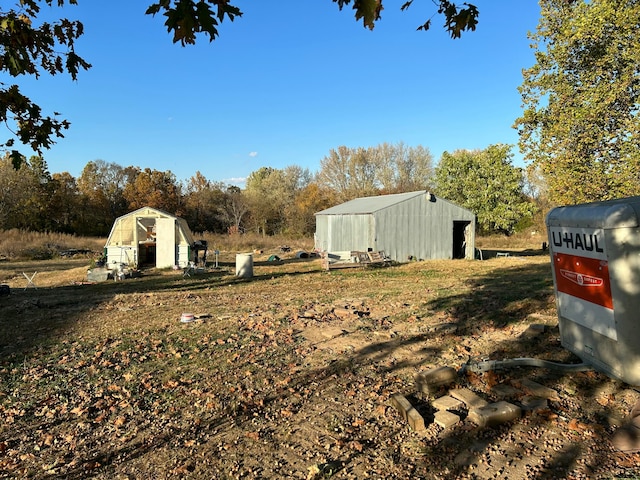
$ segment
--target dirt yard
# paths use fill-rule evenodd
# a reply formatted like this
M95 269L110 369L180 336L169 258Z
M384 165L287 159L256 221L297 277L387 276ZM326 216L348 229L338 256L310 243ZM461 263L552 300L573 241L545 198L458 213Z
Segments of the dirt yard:
M564 362L580 361L560 346L548 255L513 255L482 261L429 261L382 268L354 268L324 272L318 259L286 259L282 264L268 263L268 252L255 260L253 278L235 278L232 257L221 259L220 267L184 278L180 271L143 271L141 277L95 284L87 283L88 258L23 263L0 262L0 283L11 286L11 294L0 299L0 478L131 479L172 478L393 479L612 479L640 477L640 455L617 453L609 439L640 396L632 387L593 371L569 373L527 367L463 376L431 395L415 393L415 375L444 365L458 369L470 360L531 357ZM480 428L468 418L465 407L455 410L461 421L445 429L434 421L433 401L455 388L466 388L489 402L504 400L523 407L532 404L532 393L523 387L522 379L534 380L552 392L515 420L490 428ZM414 431L390 403L394 394L402 394L414 404L427 423L424 431ZM195 322L181 323L183 313L195 314ZM27 277L36 272L35 287L27 286Z

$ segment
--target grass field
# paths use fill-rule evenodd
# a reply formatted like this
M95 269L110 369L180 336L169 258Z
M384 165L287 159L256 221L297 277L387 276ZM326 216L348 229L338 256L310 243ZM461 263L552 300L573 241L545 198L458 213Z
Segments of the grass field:
M631 477L640 473L640 456L617 453L609 443L610 436L637 399L637 391L595 372L566 374L526 368L459 377L457 383L491 402L502 398L498 385L514 387L507 399L521 406L531 394L517 387L522 376L534 379L557 393L544 407L496 428L480 429L460 411L461 422L445 430L433 421L432 399L447 392L428 397L415 394L414 375L441 366L459 368L470 359L533 357L573 363L578 360L560 346L548 256L532 251L484 261L426 261L381 268L322 271L319 260L288 257L278 266L265 261L276 246L271 245L255 257L253 278L235 277L232 251L224 252L218 267L184 279L181 270L147 270L138 278L94 284L85 282L90 257L0 262L0 283L11 285L11 295L0 297L0 468L1 478L117 478L121 479L178 478L391 478L507 478L514 479ZM390 404L390 398L399 392L415 403L427 421L426 431L414 432ZM183 312L198 316L194 323L180 323ZM530 324L545 324L546 331L532 334ZM35 273L33 289L22 273Z

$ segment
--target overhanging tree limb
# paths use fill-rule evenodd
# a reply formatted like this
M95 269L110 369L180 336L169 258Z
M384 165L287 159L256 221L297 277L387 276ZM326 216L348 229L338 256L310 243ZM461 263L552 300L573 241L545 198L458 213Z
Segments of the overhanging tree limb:
M161 13L166 18L165 25L169 33L173 33L173 43L190 44L195 44L198 34L204 34L212 41L219 36L218 27L225 17L232 21L237 17L241 17L244 13L237 7L230 4L228 0L158 0L147 9L146 14L155 15ZM444 28L448 31L452 38L460 38L463 31L475 31L478 22L479 12L476 6L465 2L460 5L447 0L431 0L438 10L433 13L445 16ZM364 28L374 29L376 22L380 21L383 8L383 0L332 0L340 10L351 4L357 21L362 21ZM417 30L429 30L433 16L417 27ZM408 0L401 6L401 10L406 10L413 4L414 0Z
M64 18L52 23L45 22L37 24L42 5L55 6L76 5L78 0L14 0L14 7L6 9L0 6L0 70L15 78L24 75L33 75L36 79L43 73L54 75L66 73L75 81L80 71L88 69L92 66L75 52L75 42L84 32L83 23ZM18 85L0 82L0 121L7 126L11 136L0 144L0 150L11 150L17 140L39 154L44 150L50 148L70 125L67 120L59 118L59 114L45 115L40 107L21 92ZM154 15L162 13L168 31L173 34L173 43L195 44L199 34L205 34L211 42L219 35L218 28L225 18L231 21L242 15L242 11L228 0L158 0L147 8L146 14ZM475 30L479 13L474 5L467 3L457 4L447 0L431 0L437 9L437 13L445 18L444 26L453 38L459 38L464 30ZM341 10L351 4L356 20L361 21L366 28L373 29L383 10L383 0L332 0ZM426 30L430 28L430 18L417 29ZM415 0L407 0L400 8L405 11ZM10 154L17 159L20 154L16 149Z
M91 65L75 53L74 48L75 41L83 34L82 22L63 19L53 23L45 22L36 26L41 4L64 6L65 0L23 0L13 9L5 11L0 8L0 69L13 77L32 75L38 79L42 72L54 75L67 72L75 81L81 69L87 70ZM0 144L0 148L7 149L13 147L16 139L40 154L54 143L56 138L64 137L63 131L69 128L69 121L58 118L58 114L54 112L53 116L43 115L40 107L21 92L17 84L9 85L0 82L0 121L6 124L12 136ZM67 4L76 4L76 0L67 0ZM12 151L13 156L18 155L17 151Z

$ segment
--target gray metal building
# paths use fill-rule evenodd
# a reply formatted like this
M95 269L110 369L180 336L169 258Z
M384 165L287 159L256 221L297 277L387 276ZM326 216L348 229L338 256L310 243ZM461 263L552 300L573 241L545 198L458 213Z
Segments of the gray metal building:
M319 251L333 252L354 251L384 251L393 261L404 262L411 258L420 260L433 259L474 258L475 248L475 214L427 191L417 191L407 193L358 198L316 213L315 249Z

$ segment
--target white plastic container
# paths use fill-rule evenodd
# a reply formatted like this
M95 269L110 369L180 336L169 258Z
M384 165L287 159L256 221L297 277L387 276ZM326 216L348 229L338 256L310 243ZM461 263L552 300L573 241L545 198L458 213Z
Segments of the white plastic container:
M235 276L243 278L249 278L253 277L253 254L249 253L245 254L236 254L236 269Z

